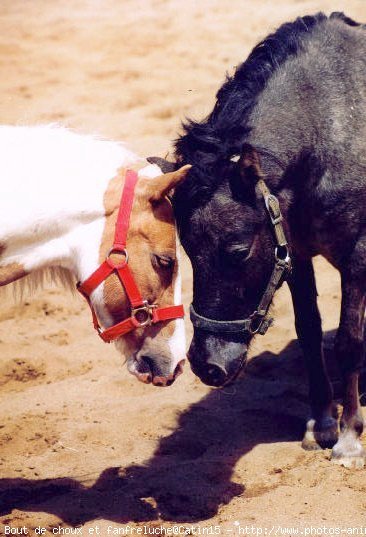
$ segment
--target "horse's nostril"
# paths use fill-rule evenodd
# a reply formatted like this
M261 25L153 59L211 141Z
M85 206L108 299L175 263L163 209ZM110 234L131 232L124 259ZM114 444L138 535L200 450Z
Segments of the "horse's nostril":
M154 385L157 386L162 386L164 385L162 381L154 381Z
M154 364L153 360L149 356L143 355L141 357L141 361L148 367L152 374L153 374L154 368Z
M138 377L140 381L145 383L148 384L152 382L152 375L149 373L141 373L143 374L138 374Z
M215 365L211 364L208 369L207 372L207 376L205 380L204 381L208 383L210 385L218 387L223 385L227 379L227 373L225 368L220 366L221 365Z
M173 377L174 379L178 377L179 375L183 374L183 369L185 361L185 359L182 359L177 365L174 371Z

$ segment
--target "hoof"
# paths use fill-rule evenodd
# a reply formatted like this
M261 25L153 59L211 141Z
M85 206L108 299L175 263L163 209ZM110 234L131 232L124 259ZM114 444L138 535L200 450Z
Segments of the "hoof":
M359 440L356 432L352 430L348 430L341 433L339 440L333 447L331 457L331 461L336 464L341 465L347 468L358 469L362 469L365 464L366 453Z
M321 430L317 430L318 424L314 419L310 419L307 423L306 431L302 443L302 448L306 450L317 450L334 447L338 440L338 428L337 421L333 418L327 418L322 425Z

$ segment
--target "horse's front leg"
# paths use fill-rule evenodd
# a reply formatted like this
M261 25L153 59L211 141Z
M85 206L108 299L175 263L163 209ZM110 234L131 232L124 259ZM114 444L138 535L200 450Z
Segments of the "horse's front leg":
M294 308L296 329L298 337L305 359L308 372L309 384L309 395L311 407L311 414L302 443L304 449L318 449L326 447L330 447L336 443L338 438L338 428L333 405L333 393L331 384L326 371L322 346L322 334L321 319L317 304L317 292L313 267L311 259L293 259L293 270L288 283L291 291Z
M360 468L364 466L365 458L365 452L360 441L360 437L363 431L363 421L362 410L360 405L358 387L359 373L364 361L364 323L365 301L365 282L354 281L346 274L342 274L342 302L340 323L335 343L335 352L342 372L344 385L343 402L343 411L340 423L340 432L339 439L332 451L332 461L345 466Z

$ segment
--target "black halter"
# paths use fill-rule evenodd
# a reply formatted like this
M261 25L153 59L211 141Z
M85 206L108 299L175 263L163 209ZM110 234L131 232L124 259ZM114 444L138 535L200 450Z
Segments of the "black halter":
M273 324L273 320L268 314L268 310L276 290L281 282L285 279L291 270L291 260L288 245L282 223L283 220L278 199L270 192L262 178L258 182L258 187L264 199L265 205L273 227L276 241L275 252L275 264L268 284L257 308L248 318L242 320L222 321L208 318L201 315L196 312L192 303L190 307L190 317L193 325L197 328L216 333L239 333L248 332L253 335L258 333L264 335L268 329Z

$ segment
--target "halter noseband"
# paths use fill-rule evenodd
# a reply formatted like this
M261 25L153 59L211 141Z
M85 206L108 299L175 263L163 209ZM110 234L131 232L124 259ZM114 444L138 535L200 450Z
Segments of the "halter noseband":
M273 320L268 314L268 310L274 295L281 281L288 275L291 270L291 260L288 245L282 223L283 220L278 199L270 192L262 178L258 182L258 187L264 199L266 209L272 224L276 240L275 253L275 264L269 281L256 310L247 318L242 320L222 321L211 319L196 313L192 303L190 307L190 317L193 325L197 328L217 333L240 333L247 332L252 335L257 333L264 335L268 329L273 324Z
M82 282L78 282L77 288L87 301L91 309L94 327L104 342L110 342L138 328L157 323L184 317L184 310L182 305L160 307L156 304L151 304L143 298L137 286L132 273L129 268L128 263L129 257L126 248L127 237L134 196L135 187L138 180L138 174L132 170L127 170L115 230L114 244L107 254L106 259L92 275ZM124 320L104 330L100 325L90 298L91 293L113 273L117 275L129 300L131 308L131 316ZM111 254L119 254L124 256L124 261L117 263L111 259Z

